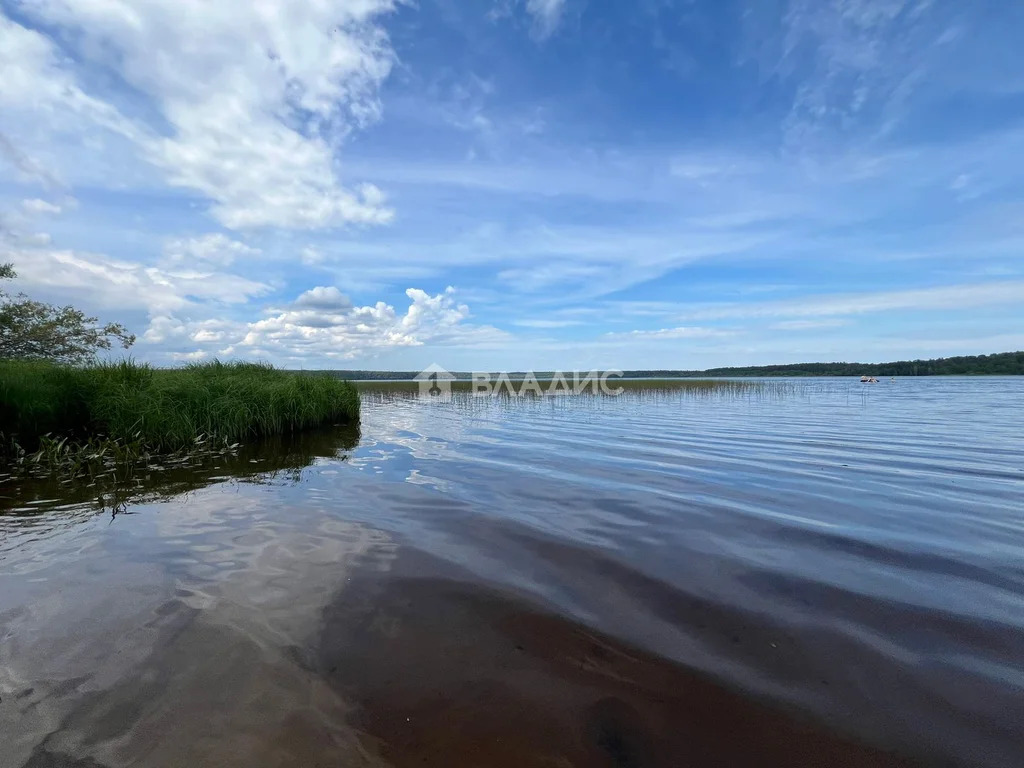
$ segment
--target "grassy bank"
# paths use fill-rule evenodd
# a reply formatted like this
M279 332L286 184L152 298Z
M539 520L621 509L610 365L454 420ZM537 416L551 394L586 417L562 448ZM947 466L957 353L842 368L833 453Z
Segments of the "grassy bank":
M38 362L0 361L0 459L15 456L20 452L99 443L133 447L134 452L170 453L188 450L198 444L228 445L262 436L286 433L326 424L357 422L359 414L359 395L351 384L333 377L299 375L259 364L218 362L192 365L177 369L155 369L131 362L74 367Z

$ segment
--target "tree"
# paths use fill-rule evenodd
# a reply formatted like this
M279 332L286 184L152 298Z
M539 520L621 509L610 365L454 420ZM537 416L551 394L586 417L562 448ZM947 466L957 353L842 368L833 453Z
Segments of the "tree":
M88 361L100 350L110 349L114 339L127 350L134 342L136 337L118 323L97 324L98 320L70 306L59 307L32 300L23 294L11 295L0 289L0 359L50 360L55 362L77 364ZM12 264L0 264L0 279L13 279L16 275Z

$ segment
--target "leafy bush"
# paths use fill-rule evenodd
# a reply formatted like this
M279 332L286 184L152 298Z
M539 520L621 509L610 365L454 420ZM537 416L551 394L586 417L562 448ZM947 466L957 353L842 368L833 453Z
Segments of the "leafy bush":
M71 306L59 307L30 299L22 293L11 297L0 288L0 360L45 360L64 363L84 363L94 358L98 351L111 349L113 338L127 350L134 342L136 337L118 323L98 324L98 320ZM14 279L17 275L11 264L0 264L0 280Z

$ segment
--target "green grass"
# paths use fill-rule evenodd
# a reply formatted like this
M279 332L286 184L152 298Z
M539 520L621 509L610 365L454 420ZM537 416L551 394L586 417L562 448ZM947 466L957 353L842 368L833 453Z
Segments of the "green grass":
M168 453L190 450L198 445L227 445L267 435L283 434L326 424L358 422L360 396L350 383L328 376L300 375L260 364L215 362L174 369L156 369L129 361L74 367L40 362L0 361L0 456L12 457L20 451L55 450L55 443L65 439L58 452L67 452L70 446L110 441L137 452Z

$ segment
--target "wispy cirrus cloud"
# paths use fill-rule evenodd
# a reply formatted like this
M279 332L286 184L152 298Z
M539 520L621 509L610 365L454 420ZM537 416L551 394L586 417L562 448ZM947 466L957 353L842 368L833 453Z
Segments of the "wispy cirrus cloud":
M377 120L381 111L376 91L390 72L394 56L379 19L394 8L390 0L369 0L359 3L318 3L208 4L200 14L185 12L174 0L155 0L142 7L123 0L102 3L76 2L19 3L18 10L29 18L61 33L63 43L75 49L76 59L63 55L49 38L0 14L0 65L5 73L0 100L17 114L44 124L44 111L66 110L71 120L119 134L134 146L141 159L160 168L169 184L195 191L211 201L211 213L227 228L263 227L315 228L348 223L385 224L394 216L381 189L366 181L344 186L337 174L333 151L346 135ZM80 81L90 66L113 69L122 80L120 87L102 96L88 94ZM149 118L118 107L125 99L124 88L146 98Z
M232 239L221 233L212 233L201 236L186 238L173 238L164 245L164 262L169 265L199 268L222 268L229 267L238 259L257 256L261 253L260 249L249 246L242 242Z
M541 39L546 38L553 34L561 21L567 0L526 0L526 11L533 18L534 30Z
M677 317L696 320L745 319L780 317L824 317L854 315L878 312L909 311L959 311L981 307L1018 305L1024 295L1024 280L940 286L908 290L805 296L794 300L680 307Z
M27 212L34 215L59 214L62 210L61 206L38 198L27 199L22 201L22 208Z
M615 332L607 333L605 338L612 339L631 339L638 340L642 339L657 340L701 339L718 338L734 335L735 331L728 329L694 326L679 326L668 328L631 330L627 332Z
M814 331L824 329L840 328L850 323L847 320L838 318L828 318L817 320L791 320L774 323L769 326L769 330L788 331Z
M41 246L8 247L0 250L0 259L10 260L15 263L20 281L64 299L88 296L87 307L106 309L136 309L154 313L198 307L204 303L216 305L238 305L267 294L272 289L268 284L225 272L198 271L192 268L160 268L112 258L101 254L52 248L45 244Z

